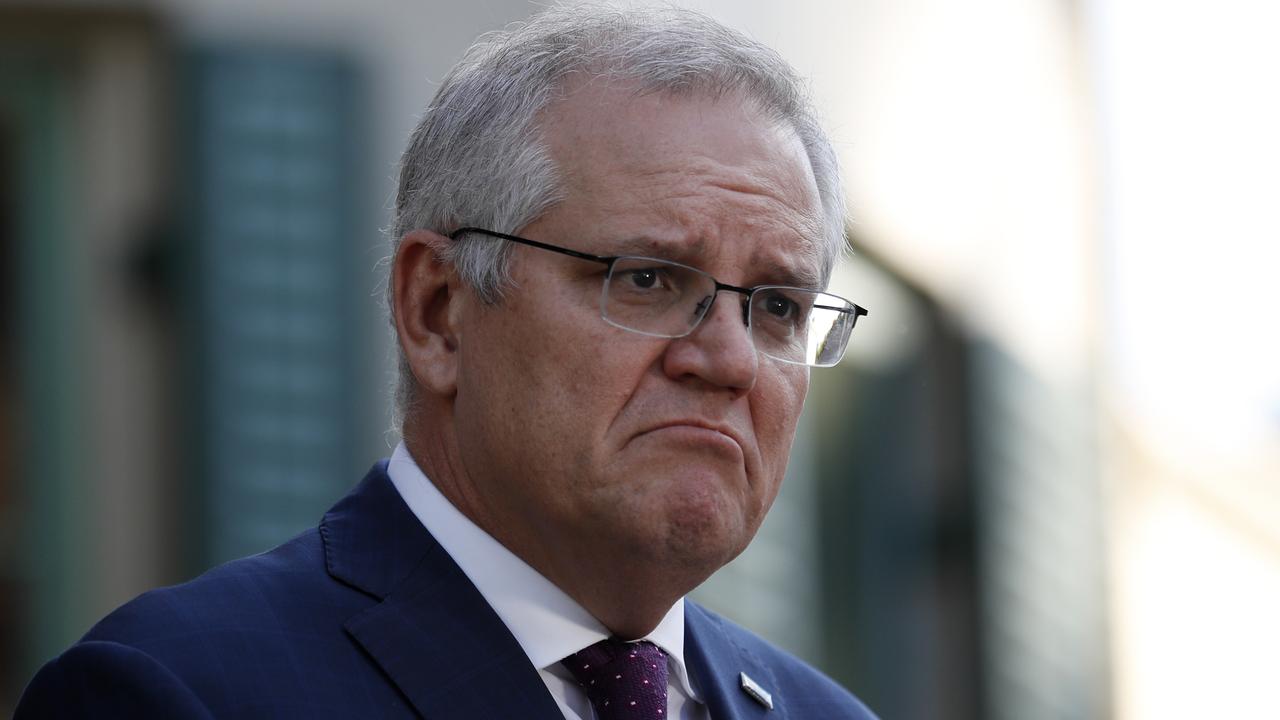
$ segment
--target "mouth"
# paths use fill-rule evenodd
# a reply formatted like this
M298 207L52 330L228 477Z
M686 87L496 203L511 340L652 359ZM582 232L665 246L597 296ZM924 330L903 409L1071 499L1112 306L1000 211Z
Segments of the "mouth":
M735 432L726 426L697 419L680 419L661 423L641 433L641 435L661 436L665 439L702 446L708 446L734 450L740 456L745 455L745 445Z

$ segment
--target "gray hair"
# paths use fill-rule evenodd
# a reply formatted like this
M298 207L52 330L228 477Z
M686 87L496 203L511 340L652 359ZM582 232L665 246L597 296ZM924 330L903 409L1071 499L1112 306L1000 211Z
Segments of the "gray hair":
M794 129L807 153L823 209L824 238L820 248L821 276L825 283L844 247L845 208L836 155L813 110L804 84L787 62L773 50L695 11L673 8L620 9L596 5L560 5L545 10L523 24L481 36L445 78L414 132L402 157L392 233L393 253L403 235L420 228L444 234L468 225L512 234L535 220L563 198L563 190L541 132L540 115L558 96L568 76L579 74L633 82L641 91L719 96L737 92L754 103L771 118ZM508 282L509 243L462 239L448 246L446 258L484 302L498 302ZM397 427L414 396L412 374L402 353L396 395Z

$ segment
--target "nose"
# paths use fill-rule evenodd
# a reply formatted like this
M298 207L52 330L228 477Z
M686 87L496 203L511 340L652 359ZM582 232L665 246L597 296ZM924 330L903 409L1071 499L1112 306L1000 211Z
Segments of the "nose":
M671 340L663 357L663 370L671 379L698 378L712 385L731 389L737 394L746 394L754 386L758 369L758 357L746 320L746 308L741 303L739 296L732 293L718 303L719 293L704 300L712 305L701 321L689 335Z

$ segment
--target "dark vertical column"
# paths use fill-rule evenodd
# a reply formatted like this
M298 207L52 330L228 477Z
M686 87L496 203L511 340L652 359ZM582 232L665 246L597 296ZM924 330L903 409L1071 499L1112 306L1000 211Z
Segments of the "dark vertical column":
M359 145L355 109L358 84L352 66L340 57L322 53L230 48L199 53L191 60L188 104L192 177L189 189L192 226L178 229L190 244L188 273L195 311L187 343L193 353L191 394L199 410L191 438L198 460L194 472L203 483L198 515L205 561L220 561L266 549L315 524L324 510L356 479L351 447L356 441L356 365L371 350L361 345L353 304L360 299L351 278L362 277L354 235L359 206L354 151Z
M3 459L13 477L20 478L20 512L3 523L3 542L13 554L5 561L24 589L12 602L21 602L22 626L14 641L26 645L20 668L31 668L83 632L80 611L89 589L84 548L87 538L84 461L83 397L76 361L84 351L76 310L83 284L72 259L75 243L71 231L75 202L71 177L74 153L72 123L73 72L54 52L15 46L0 59L0 106L10 138L10 238L6 293L12 304L12 361L14 429L14 451Z
M955 720L983 717L981 633L979 609L980 579L975 542L975 489L969 420L970 392L966 341L938 304L882 266L874 271L895 288L901 307L875 307L853 342L887 343L899 332L915 337L889 359L862 366L851 360L828 374L815 375L812 399L819 432L817 467L820 482L826 666L883 717L906 720L944 718ZM875 267L875 260L863 254L859 261Z

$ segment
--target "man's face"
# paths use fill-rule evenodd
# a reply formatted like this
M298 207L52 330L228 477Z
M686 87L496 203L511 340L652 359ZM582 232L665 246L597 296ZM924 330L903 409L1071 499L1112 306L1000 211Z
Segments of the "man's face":
M739 554L753 536L780 487L808 382L808 369L757 355L744 322L740 295L723 292L701 324L688 337L664 340L611 327L599 314L605 266L517 244L511 248L513 286L497 306L469 305L459 340L460 364L455 409L461 458L492 533L546 573L555 563L648 562L712 571ZM817 272L821 213L816 187L799 138L735 99L680 98L587 86L571 93L544 117L547 139L567 191L564 201L518 235L600 255L629 254L665 258L692 265L734 285L795 284Z

